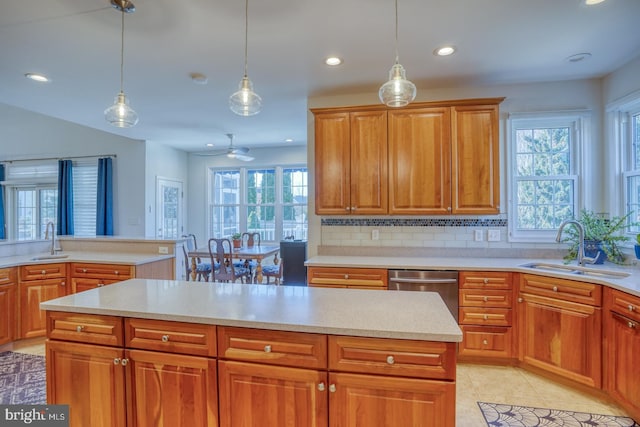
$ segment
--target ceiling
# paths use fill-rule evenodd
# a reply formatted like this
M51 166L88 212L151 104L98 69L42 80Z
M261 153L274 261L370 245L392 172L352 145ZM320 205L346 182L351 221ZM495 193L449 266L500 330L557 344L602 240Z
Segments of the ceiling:
M125 50L124 89L141 121L132 129L117 129L106 124L103 113L119 91L121 15L105 0L22 0L3 2L0 25L0 102L134 139L156 141L188 151L201 151L208 142L219 148L228 146L227 133L235 133L234 144L255 147L286 145L285 139L292 138L291 144L306 144L307 97L378 91L394 61L394 0L250 0L249 5L248 52L248 74L263 101L262 113L249 117L238 117L228 109L228 97L236 91L243 74L244 58L245 10L243 0L133 0L137 12L125 16ZM417 85L419 97L431 87L507 84L602 77L640 55L640 0L608 0L596 6L586 6L579 0L399 0L399 56L409 79ZM434 48L451 43L459 50L450 57L435 57ZM39 84L23 77L26 72L42 72L51 78L51 83ZM343 57L343 65L331 69L322 62L328 54ZM209 77L206 85L193 83L189 73L201 73ZM590 52L591 58L577 62L567 61L568 56Z

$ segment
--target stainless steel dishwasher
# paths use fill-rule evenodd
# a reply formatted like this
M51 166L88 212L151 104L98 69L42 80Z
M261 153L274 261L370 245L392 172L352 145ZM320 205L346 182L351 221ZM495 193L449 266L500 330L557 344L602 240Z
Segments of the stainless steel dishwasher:
M427 271L411 270L388 270L388 290L395 290L418 291L429 291L439 293L441 297L449 309L454 318L458 321L458 271L445 271L431 270Z

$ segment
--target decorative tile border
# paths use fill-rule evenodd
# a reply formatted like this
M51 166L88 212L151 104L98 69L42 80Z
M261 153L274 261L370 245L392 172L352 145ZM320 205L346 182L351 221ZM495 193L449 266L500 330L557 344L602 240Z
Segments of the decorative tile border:
M428 226L463 227L506 227L508 223L507 219L461 218L364 218L321 218L321 225L326 226L363 226L390 227L397 226L420 227Z

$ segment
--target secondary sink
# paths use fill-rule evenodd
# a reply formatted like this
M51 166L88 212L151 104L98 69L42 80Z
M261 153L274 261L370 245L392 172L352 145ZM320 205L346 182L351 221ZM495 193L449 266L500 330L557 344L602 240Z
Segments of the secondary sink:
M32 258L30 259L34 261L41 260L60 259L66 258L70 255L66 254L57 254L53 255L40 255Z
M630 273L617 271L599 269L573 265L556 264L550 263L537 262L535 263L531 263L519 265L522 267L540 270L562 272L570 274L600 277L604 277L620 279L630 276Z

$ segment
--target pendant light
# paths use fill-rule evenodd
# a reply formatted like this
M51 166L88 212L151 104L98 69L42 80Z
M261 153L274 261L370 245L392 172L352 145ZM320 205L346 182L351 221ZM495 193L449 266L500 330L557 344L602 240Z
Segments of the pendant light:
M105 118L111 125L122 128L127 128L135 126L138 122L138 115L129 105L129 101L126 96L123 89L124 52L124 17L125 13L131 13L135 12L135 6L128 0L111 0L112 7L121 11L122 16L121 25L121 46L120 85L120 91L115 98L114 104L104 111Z
M251 116L257 114L261 111L262 101L261 97L253 91L253 84L249 79L247 74L248 40L248 0L245 0L245 44L244 67L244 75L239 85L239 90L231 95L229 99L229 105L231 110L236 114L243 116Z
M395 0L395 51L396 53L395 62L389 73L389 80L380 87L379 92L379 99L385 104L390 107L402 107L407 105L416 98L416 87L412 82L406 79L406 73L404 67L399 63L398 46L398 1Z

